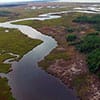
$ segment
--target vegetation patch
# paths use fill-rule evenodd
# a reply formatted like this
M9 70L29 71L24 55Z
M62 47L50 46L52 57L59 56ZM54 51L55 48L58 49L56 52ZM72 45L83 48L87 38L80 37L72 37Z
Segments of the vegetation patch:
M99 23L100 23L100 15L89 16L83 15L85 16L80 16L73 20L73 22L86 23L94 24Z
M89 34L82 39L79 44L76 45L76 47L79 51L84 53L87 54L87 59L88 67L90 71L90 72L94 72L94 73L99 70L100 70L100 36L96 33L93 34L92 32L91 34Z
M71 33L75 31L75 29L70 27L70 28L67 29L67 32Z
M0 73L5 73L9 72L10 66L10 64L6 64L2 63L7 59L12 58L14 57L8 54L4 54L6 53L0 55Z
M73 87L74 87L77 92L77 94L80 98L81 97L82 100L86 100L87 98L88 93L86 92L90 89L89 88L88 76L84 74L83 74L81 75L80 75L74 78L72 82Z
M8 83L7 79L5 78L0 78L0 100L15 100L12 96L11 92L9 91L11 90L7 83ZM0 66L1 66L1 65L0 64Z
M65 52L57 52L57 54L54 54L56 53L49 55L50 56L46 57L46 61L47 60L53 61L57 59L62 59L67 60L68 58L67 53Z
M0 11L0 16L3 16L4 17L9 15L12 14L11 12L7 11Z
M86 36L81 40L79 44L76 45L78 46L76 46L79 51L86 53L88 53L96 49L96 48L100 48L100 37L97 35L88 35Z
M67 41L71 41L69 42L74 41L78 38L77 37L75 34L67 34L66 37Z
M22 34L22 33L15 29L6 29L0 28L0 51L2 54L2 51L6 53L11 53L9 52L20 55L20 57L21 57L36 46L40 44L41 43L43 42L40 40L35 39L31 39L25 35ZM8 32L5 32L5 30L8 30Z
M67 52L65 52L57 51L56 49L52 51L49 55L45 57L45 59L40 62L39 61L39 66L44 67L42 68L47 69L49 66L50 65L58 59L62 59L67 60L69 59L69 54L68 56Z
M0 22L5 22L7 19L7 17L0 17Z
M94 72L100 71L100 47L99 49L95 49L95 50L88 54L87 60L89 68L90 71L96 73Z
M90 71L91 72L95 73L99 75L100 69L100 32L95 32L88 34L81 38L80 42L76 45L76 48L81 52L85 53L87 55L87 59L88 67ZM99 27L96 25L100 24L100 15L95 15L93 16L82 16L78 17L74 20L72 21L79 23L88 23L93 25L94 24L95 24L94 27L95 25L96 31L97 31L97 27Z
M100 31L100 15L95 15L89 16L83 15L85 16L80 16L73 20L73 22L80 23L85 23L92 24L94 29L98 31Z
M7 59L12 58L12 56L6 53L12 53L17 54L21 57L20 58L30 50L33 49L33 48L43 42L40 40L35 39L31 39L24 35L22 33L15 29L8 29L0 28L0 72L5 73L9 71L9 68L11 66L7 64L3 64L3 61ZM4 31L8 30L7 31L7 32Z

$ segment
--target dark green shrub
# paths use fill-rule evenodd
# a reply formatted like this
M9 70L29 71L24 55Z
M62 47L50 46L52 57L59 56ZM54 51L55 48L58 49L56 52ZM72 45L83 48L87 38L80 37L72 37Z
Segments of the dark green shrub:
M78 50L84 53L87 53L87 59L88 67L90 71L91 72L99 74L96 72L99 70L100 66L100 38L99 33L91 33L89 34L82 39L84 40L81 40L81 42L75 46L79 49Z
M75 22L81 22L79 23L87 22L88 21L88 17L86 16L80 16L78 17L72 21Z
M66 37L67 41L75 41L77 38L78 37L74 34L68 34Z
M91 16L87 16L83 15L85 16L80 16L73 20L73 22L81 23L85 23L94 24L100 23L100 15L96 15L89 17Z
M2 17L7 16L13 13L10 12L8 11L0 11L0 16L4 16Z
M100 33L98 32L94 32L92 33L86 34L90 36L91 35L95 36L93 35L99 35Z
M100 31L100 23L98 24L94 24L93 26L96 31Z
M91 72L95 72L99 70L100 68L100 49L97 49L93 51L89 54L88 55L87 60L89 69Z
M82 41L78 44L76 46L79 51L86 53L90 52L96 49L96 48L100 48L100 37L97 35L88 35L84 37Z
M91 72L96 73L100 78L100 35L99 35L100 33L98 32L93 32L95 33L91 33L84 37L80 42L81 43L76 44L77 49L80 51L84 53L87 53L87 59L88 67L90 71ZM74 20L72 21L79 23L88 23L93 25L93 29L94 27L96 31L100 31L100 15L94 15L92 16L82 16L78 17Z
M67 32L71 32L70 33L74 32L74 29L73 28L69 28L68 27Z

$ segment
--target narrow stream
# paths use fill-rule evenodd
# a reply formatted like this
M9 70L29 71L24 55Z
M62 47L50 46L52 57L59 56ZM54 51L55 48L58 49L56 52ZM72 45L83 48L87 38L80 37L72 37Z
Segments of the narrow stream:
M39 39L43 41L43 43L39 45L32 50L30 51L25 55L23 57L20 61L16 62L13 62L12 67L13 70L7 74L7 77L9 81L9 86L10 84L11 90L13 95L16 100L78 100L78 99L75 94L72 90L67 88L61 81L56 78L50 75L44 71L40 68L38 66L38 62L44 58L47 55L57 46L57 42L52 38L49 36L44 35L39 32L31 27L23 25L15 25L10 23L15 22L27 20L45 20L50 19L59 18L62 16L52 15L52 13L48 13L50 14L45 14L40 16L36 18L29 18L12 21L7 22L3 23L0 23L0 27L9 28L15 28L21 31L21 32L29 37L35 39L33 38Z

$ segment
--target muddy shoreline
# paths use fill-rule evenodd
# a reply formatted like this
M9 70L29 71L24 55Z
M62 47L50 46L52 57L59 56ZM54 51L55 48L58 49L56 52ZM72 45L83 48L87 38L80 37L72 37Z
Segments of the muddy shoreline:
M48 55L52 55L54 53L59 52L57 51L63 52L67 51L70 56L71 57L67 60L61 59L57 59L53 61L49 61L49 64L47 64L48 66L46 70L45 68L46 72L47 72L52 75L56 77L61 80L64 84L70 88L74 89L77 93L77 97L78 95L80 99L85 100L99 100L100 98L100 80L96 75L89 73L88 68L86 61L86 58L84 54L82 54L76 50L74 46L70 46L66 43L65 36L64 27L59 27L59 29L55 27L41 27L43 28L38 28L39 31L45 34L53 37L58 42L58 46ZM39 66L44 69L44 64L45 66L44 62L47 62L47 58L45 56L45 59L39 62ZM79 87L76 83L75 84L76 80L81 81L83 81L83 83L80 83ZM60 42L63 40L63 43ZM83 79L83 80L80 79L84 78Z

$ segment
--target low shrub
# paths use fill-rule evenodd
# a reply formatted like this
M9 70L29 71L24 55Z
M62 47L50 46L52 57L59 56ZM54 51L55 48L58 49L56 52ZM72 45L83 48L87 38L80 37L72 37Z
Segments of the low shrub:
M87 60L88 64L89 70L94 73L100 69L100 48L98 49L97 49L88 54Z
M75 41L77 38L78 37L74 34L68 34L66 37L67 41Z
M96 49L96 48L100 48L100 37L97 35L88 35L84 37L79 44L76 45L77 49L81 52L88 53Z
M73 28L69 28L68 27L67 32L71 32L70 33L74 32L74 29Z

